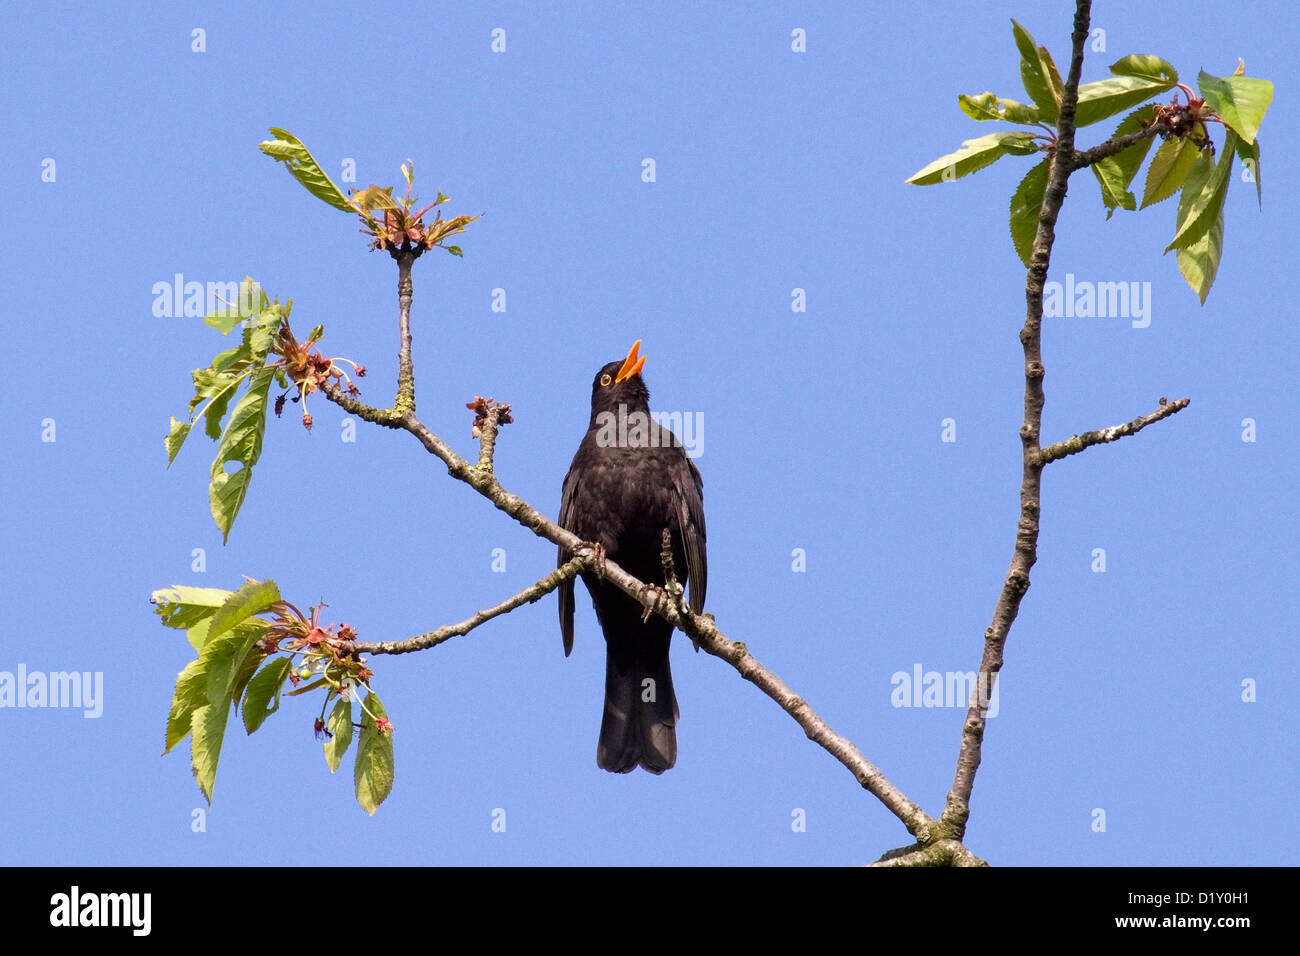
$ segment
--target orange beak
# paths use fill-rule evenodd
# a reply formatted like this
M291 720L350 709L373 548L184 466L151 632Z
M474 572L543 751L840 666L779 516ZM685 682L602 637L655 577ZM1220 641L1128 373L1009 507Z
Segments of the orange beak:
M638 357L638 351L642 340L637 340L633 345L615 378L616 383L622 382L627 379L640 373L646 361L646 357Z

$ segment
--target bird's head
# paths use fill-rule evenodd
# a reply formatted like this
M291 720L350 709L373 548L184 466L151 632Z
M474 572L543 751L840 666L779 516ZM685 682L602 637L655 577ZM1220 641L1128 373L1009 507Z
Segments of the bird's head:
M646 360L645 356L637 357L641 340L636 340L625 359L608 363L597 374L592 385L591 422L595 426L599 414L606 411L617 415L620 404L626 406L627 412L637 411L648 412L649 392L640 374Z

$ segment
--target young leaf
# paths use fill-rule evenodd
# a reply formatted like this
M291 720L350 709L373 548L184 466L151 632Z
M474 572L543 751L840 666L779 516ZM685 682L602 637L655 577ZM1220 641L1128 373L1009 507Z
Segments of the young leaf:
M171 421L169 433L164 441L168 456L168 468L174 460L177 454L184 443L192 427L192 423L175 420L174 416L169 416Z
M253 376L249 391L234 408L221 439L210 473L210 504L212 515L225 540L245 498L254 465L260 456L265 428L269 385L274 375L274 369L263 368ZM225 466L231 462L237 462L244 466L234 473L226 473Z
M263 367L283 320L287 317L292 300L288 305L280 306L278 302L260 311L255 322L245 330L245 344L249 347L250 363L258 369Z
M229 713L230 699L227 697L216 703L208 702L193 711L191 729L191 760L196 782L210 805L216 772Z
M1174 81L1132 76L1118 76L1083 84L1078 89L1078 105L1076 113L1076 126L1080 128L1107 118L1146 100L1173 87Z
M208 368L195 369L191 372L196 394L190 401L188 409L192 416L197 406L206 399L212 399L236 387L243 376L233 370L210 367Z
M1104 161L1093 164L1091 168L1099 184L1102 200L1107 209L1107 221L1111 218L1116 207L1121 207L1130 211L1136 209L1136 202L1132 193L1124 189L1121 182L1122 176L1112 165L1105 164Z
M242 322L247 316L240 313L237 308L226 308L216 310L204 317L205 323L226 335Z
M391 187L382 187L372 184L364 190L353 194L351 200L354 205L362 209L369 210L378 209L395 211L402 208L400 204L391 197Z
M1260 150L1258 138L1251 144L1246 143L1238 137L1236 141L1236 151L1244 166L1248 167L1257 189L1257 202L1262 209L1262 183L1260 169Z
M1222 252L1224 220L1221 207L1217 219L1203 236L1189 247L1177 250L1177 260L1180 271L1191 288L1198 294L1201 304L1205 302L1216 275Z
M245 633L238 631L208 641L199 656L200 668L207 671L206 701L193 709L191 721L191 746L192 764L197 783L210 804L214 780L232 699L231 693L245 662L257 639L257 632Z
M270 132L278 138L259 143L259 148L267 155L283 163L293 177L317 198L342 211L356 213L355 209L349 204L347 198L324 172L304 144L287 131L271 127Z
M246 496L251 477L251 468L245 466L233 473L220 472L212 475L209 488L210 510L219 529L223 534L223 543L228 541L229 532Z
M1050 124L1055 123L1059 112L1062 85L1055 66L1046 48L1039 46L1026 29L1013 19L1013 35L1021 57L1020 70L1023 84L1027 93L1038 109L1041 121Z
M1181 188L1198 156L1200 151L1189 139L1172 136L1165 140L1157 151L1148 170L1140 209L1165 200Z
M1221 212L1231 178L1230 174L1234 155L1236 134L1229 129L1217 165L1207 151L1198 159L1183 188L1178 207L1176 235L1164 252L1189 247L1198 241L1210 228Z
M243 621L266 610L281 599L276 583L272 580L268 579L263 581L248 581L235 592L231 593L212 617L209 623L209 639L218 637L230 630Z
M932 162L906 180L908 184L926 185L963 177L987 166L1013 151L1030 152L1036 150L1035 141L1030 133L1022 131L1011 131L992 134L963 142L960 149Z
M391 729L381 733L374 721L378 718L386 718L386 713L377 695L372 692L365 697L360 737L354 768L354 778L356 794L359 803L371 816L391 791L394 775L394 758Z
M180 629L188 629L208 618L233 594L225 589L193 587L176 585L170 588L157 590L151 596L151 602L156 605L155 612L162 616L164 626Z
M1117 76L1132 76L1168 82L1172 86L1178 82L1178 75L1173 66L1160 57L1146 54L1134 54L1125 57L1110 66L1110 71Z
M1235 75L1218 80L1201 70L1198 75L1198 86L1205 103L1248 145L1254 142L1263 118L1273 98L1274 88L1269 80Z
M1037 107L1010 100L1001 99L991 92L986 92L977 96L959 95L959 107L970 117L977 120L1002 120L1023 124L1035 124L1038 120L1039 115Z
M1023 264L1029 268L1039 215L1048 180L1049 161L1045 159L1030 170L1013 193L1010 210L1010 230L1015 249Z
M1129 186L1145 158L1153 140L1149 138L1140 141L1114 155L1099 161L1093 165L1094 173L1101 185L1103 200L1107 207L1107 220L1117 206L1131 211L1136 208L1136 201L1129 190ZM1154 119L1155 111L1154 106L1147 105L1129 114L1114 131L1111 138L1117 138L1138 131Z
M230 691L231 704L239 705L246 689L252 678L267 657L259 642L266 632L268 626L258 618L251 621L246 621L237 626L235 631L241 635L251 634L255 641L248 648L241 660L237 662L238 666L233 672L235 676Z
M208 680L207 662L201 658L190 661L178 676L166 730L164 755L191 733L192 715L196 709L206 705Z
M328 720L326 728L330 735L323 746L327 763L332 773L336 771L352 740L353 729L351 700L340 698L336 703Z
M259 728L268 716L278 710L283 687L293 663L290 657L276 657L268 663L249 681L242 705L242 717L247 733L251 734Z
M213 396L205 409L205 435L214 440L218 440L222 433L222 421L225 416L230 401L234 396L241 378L231 379L227 387Z

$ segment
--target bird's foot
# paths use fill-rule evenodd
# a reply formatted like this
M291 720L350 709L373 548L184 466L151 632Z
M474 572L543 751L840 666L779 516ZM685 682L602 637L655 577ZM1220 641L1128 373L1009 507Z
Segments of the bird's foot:
M603 545L595 541L590 542L584 542L591 550L593 557L593 569L600 580L604 580L606 572L606 563L607 557L606 550Z
M664 602L668 600L668 593L662 588L653 584L646 584L643 588L641 593L643 598L649 593L652 599L650 605L645 607L642 617L642 623L647 622L651 615L661 608Z

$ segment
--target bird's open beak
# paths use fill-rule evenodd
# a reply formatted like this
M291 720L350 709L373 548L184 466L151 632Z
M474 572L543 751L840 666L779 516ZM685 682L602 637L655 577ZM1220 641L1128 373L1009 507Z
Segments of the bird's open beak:
M642 340L637 340L633 345L615 378L616 383L622 382L631 377L639 374L646 361L646 357L638 357L638 351Z

